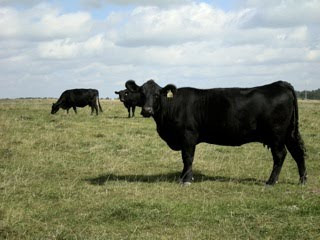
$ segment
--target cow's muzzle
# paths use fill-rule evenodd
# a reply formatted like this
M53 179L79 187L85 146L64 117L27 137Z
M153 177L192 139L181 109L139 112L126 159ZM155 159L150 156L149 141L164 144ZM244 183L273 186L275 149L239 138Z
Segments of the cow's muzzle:
M154 112L152 108L150 107L143 107L141 113L142 116L144 117L148 117L153 116Z

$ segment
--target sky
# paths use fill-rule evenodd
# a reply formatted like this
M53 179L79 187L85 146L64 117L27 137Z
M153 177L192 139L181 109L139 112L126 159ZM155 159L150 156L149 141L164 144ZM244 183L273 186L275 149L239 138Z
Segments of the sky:
M52 1L28 0L0 0L0 98L39 97L59 97L63 90L77 88L94 88L99 90L101 97L116 97L114 91L123 89L126 81L133 78L140 85L152 78L161 86L171 83L179 87L213 88L228 87L252 87L266 84L280 80L289 81L298 91L320 89L320 0L229 0L84 0Z

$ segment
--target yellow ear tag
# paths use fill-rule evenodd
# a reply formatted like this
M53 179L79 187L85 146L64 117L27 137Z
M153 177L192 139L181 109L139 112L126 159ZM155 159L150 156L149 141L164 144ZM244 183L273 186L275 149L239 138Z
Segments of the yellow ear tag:
M171 90L170 89L167 93L167 98L173 98L173 94Z

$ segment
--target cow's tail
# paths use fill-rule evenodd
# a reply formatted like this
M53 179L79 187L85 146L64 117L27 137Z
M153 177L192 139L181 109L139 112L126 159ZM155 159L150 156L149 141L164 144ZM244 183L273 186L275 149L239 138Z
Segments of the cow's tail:
M298 102L296 92L295 92L293 87L290 83L284 82L282 82L283 86L284 86L288 89L289 89L293 96L293 108L289 130L287 134L286 142L286 146L295 160L297 159L295 158L303 159L305 159L304 158L306 154L306 149L304 145L304 142L300 134L299 127L299 117Z
M99 92L97 95L97 100L100 112L103 112L102 108L100 104L99 97Z
M291 126L286 139L286 146L293 158L296 162L298 167L300 179L300 183L302 184L306 183L307 177L307 173L305 164L306 150L303 139L302 138L299 131L299 124L298 103L296 95L296 94L293 87L289 84L287 86L291 91L294 98L293 105L293 111L291 119Z
M292 127L291 137L295 139L298 143L301 149L303 150L304 154L306 153L306 149L304 145L304 142L300 134L299 127L299 118L298 101L297 96L295 91L291 84L289 84L290 89L292 93L294 99L293 102L294 107L293 110L292 117L291 121Z

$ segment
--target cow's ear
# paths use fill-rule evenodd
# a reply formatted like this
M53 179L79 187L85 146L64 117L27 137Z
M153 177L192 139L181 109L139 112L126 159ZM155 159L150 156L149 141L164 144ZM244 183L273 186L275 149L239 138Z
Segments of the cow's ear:
M115 94L120 94L120 92L116 91L115 90Z
M136 82L132 80L128 80L125 84L125 87L131 92L138 92L140 87L135 83Z
M166 96L168 98L173 98L174 94L175 95L177 90L176 86L172 84L170 84L166 85L163 89L162 87L160 94L161 92L161 95Z

